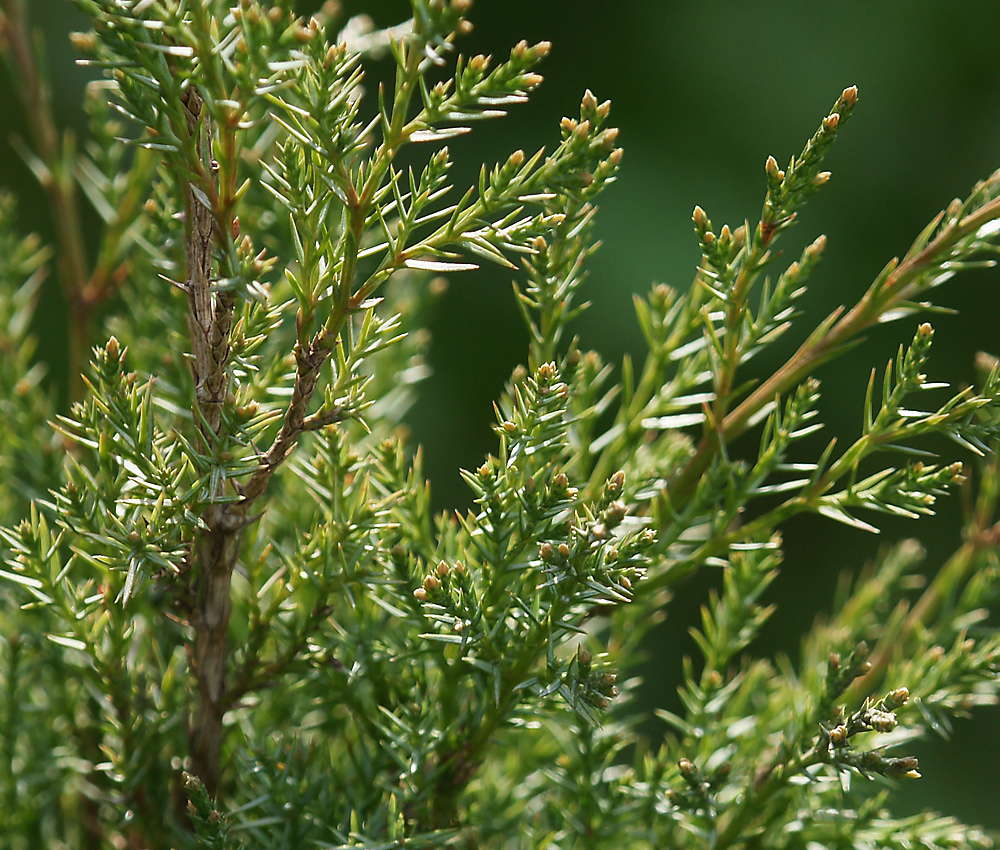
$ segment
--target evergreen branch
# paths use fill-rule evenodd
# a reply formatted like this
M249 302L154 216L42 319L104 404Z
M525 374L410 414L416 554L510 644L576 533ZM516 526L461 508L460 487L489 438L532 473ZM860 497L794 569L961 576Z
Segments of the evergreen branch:
M933 239L929 239L929 234L916 242L902 262L892 261L851 310L837 309L821 322L794 354L720 422L718 435L703 438L691 459L671 482L669 489L672 502L688 497L694 482L704 471L718 450L718 440L731 441L744 431L762 407L794 386L818 367L844 350L860 334L877 323L891 320L906 311L919 308L914 300L949 274L952 266L959 265L971 254L988 246L992 235L987 226L1000 217L1000 198L992 198L1000 181L999 174L975 189L967 204L973 207L966 212L962 203L948 210L950 214ZM944 216L943 212L930 226L935 227Z
M10 592L0 597L0 796L13 846L274 847L605 846L737 847L988 846L977 831L941 817L893 818L864 780L916 778L917 760L890 747L950 725L969 708L1000 702L1000 639L988 616L1000 591L997 520L1000 368L983 356L978 384L925 405L931 331L924 323L867 391L858 436L809 454L807 438L821 428L816 368L852 347L873 324L932 309L924 294L1000 247L998 174L935 219L852 307L829 315L775 374L748 381L745 365L788 332L826 244L822 236L771 278L777 241L828 177L823 159L858 98L849 87L785 171L770 157L760 220L717 230L699 206L692 217L702 256L689 294L656 286L635 308L649 352L639 371L626 358L620 376L570 334L590 256L596 196L614 180L622 157L606 103L587 91L552 149L507 156L451 195L453 139L525 102L537 87L549 43L516 44L504 59L456 53L469 24L469 0L412 0L407 24L375 33L358 18L332 44L334 4L305 22L289 0L73 0L94 26L73 42L108 80L89 90L90 141L78 159L48 113L30 117L37 173L79 184L100 220L95 262L77 295L93 309L107 302L106 342L95 348L81 401L59 416L42 390L30 326L48 253L15 229L12 203L0 195L0 575ZM473 495L471 512L435 516L419 450L409 450L404 414L426 369L427 311L444 286L433 274L469 270L486 261L511 270L529 347L496 404L496 454L462 475ZM873 531L857 510L921 519L969 470L934 458L917 442L937 434L986 459L963 545L923 586L917 542L890 547L855 580L843 579L830 612L806 634L799 663L762 657L753 643L775 609L768 595L782 561L781 524L805 510ZM657 649L651 630L669 611L671 585L705 565L720 568L683 665L678 711L657 713L671 728L659 751L636 713L632 667ZM28 97L47 97L19 0L0 0L7 57L28 51ZM366 61L385 46L396 75L366 114ZM731 441L760 425L759 441L740 457ZM118 285L128 286L126 311L105 301ZM186 297L181 311L163 292L171 278Z
M848 704L854 704L880 685L893 658L902 648L910 646L918 634L929 628L947 600L956 598L960 589L970 578L984 555L996 550L1000 542L1000 524L993 520L997 502L1000 478L997 474L995 455L993 454L984 473L975 506L969 521L966 540L947 560L898 626L881 638L872 655L870 671L854 682L847 696Z
M192 548L192 567L197 599L191 620L195 633L191 656L192 670L198 685L196 706L191 717L189 733L193 769L213 797L218 792L220 777L220 754L223 716L227 699L225 679L228 662L227 636L231 611L231 579L240 549L244 515L223 504L209 504L203 516L205 529ZM230 338L235 297L231 291L212 292L212 248L217 239L219 221L205 181L187 180L185 185L185 249L188 277L183 287L189 299L189 322L196 401L195 413L204 444L211 451L222 427L222 408L228 399ZM188 88L183 99L189 136L195 140L190 173L204 172L204 162L212 137L212 125L198 92ZM214 501L223 496L223 483L220 478L210 495Z

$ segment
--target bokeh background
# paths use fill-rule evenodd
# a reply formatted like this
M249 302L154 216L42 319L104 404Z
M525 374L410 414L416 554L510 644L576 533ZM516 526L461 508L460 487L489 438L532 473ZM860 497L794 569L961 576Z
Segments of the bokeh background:
M858 84L861 102L827 160L834 178L800 215L800 225L782 243L789 258L821 232L830 237L826 258L805 301L806 320L783 354L835 305L852 303L889 258L904 253L913 237L936 212L1000 165L1000 16L993 0L969 2L710 2L559 0L478 0L471 16L476 30L460 46L463 52L504 55L517 40L551 40L555 46L543 69L547 81L530 103L451 146L460 165L457 179L473 179L478 163L502 160L516 147L530 151L556 141L560 116L576 114L584 89L610 100L626 154L620 179L602 199L597 231L605 245L593 261L585 295L594 305L577 324L583 343L615 363L626 352L643 353L630 296L659 281L686 288L699 257L689 215L698 202L717 226L756 219L762 204L766 155L784 165L809 137L844 86ZM432 375L410 419L415 440L422 442L439 509L462 509L471 502L456 470L476 466L493 448L491 403L526 350L506 271L485 269L454 279L433 323ZM772 594L779 607L757 650L796 656L800 634L828 603L839 572L857 569L888 541L915 534L925 543L930 567L939 563L959 544L961 499L942 503L938 516L920 523L889 522L880 538L805 518L786 527L786 567ZM1000 712L986 712L958 724L951 739L915 747L925 779L898 787L891 804L900 813L932 808L1000 829ZM970 382L975 351L1000 352L1000 270L965 274L939 292L938 302L958 309L958 315L933 317L937 335L931 377ZM859 351L822 371L827 431L849 439L858 432L865 381L913 332L913 319L880 329ZM674 707L681 657L693 649L686 635L711 576L683 587L651 644L640 697L645 703ZM65 125L81 127L80 94L90 72L76 67L65 35L82 24L67 0L30 0L31 14L47 36L57 112ZM7 140L24 129L7 79L0 81L0 185L20 193L25 227L51 233L38 189ZM61 382L65 315L55 284L46 293L38 328L55 383ZM407 18L406 0L343 0L344 15L366 13L382 26ZM320 5L303 1L303 12Z

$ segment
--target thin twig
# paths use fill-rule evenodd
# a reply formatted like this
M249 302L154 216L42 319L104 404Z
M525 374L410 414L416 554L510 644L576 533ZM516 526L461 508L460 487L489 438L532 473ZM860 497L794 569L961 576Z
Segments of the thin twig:
M212 251L215 235L215 218L208 192L193 181L188 186L185 214L185 248L188 276L184 287L189 297L189 322L197 403L206 442L210 445L220 430L221 410L228 388L227 364L229 352L229 338L235 301L231 292L212 293L211 279ZM185 104L190 132L197 137L199 154L210 145L211 127L200 97L192 88L186 92Z

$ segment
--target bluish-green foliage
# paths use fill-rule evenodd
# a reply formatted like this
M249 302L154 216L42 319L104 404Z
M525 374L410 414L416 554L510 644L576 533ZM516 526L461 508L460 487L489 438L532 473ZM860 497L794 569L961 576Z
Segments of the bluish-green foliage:
M987 847L986 835L941 815L893 819L884 790L920 777L906 743L997 697L1000 638L986 620L997 595L999 367L984 355L978 386L956 390L933 380L929 292L963 268L984 263L1000 243L1000 175L989 178L930 222L903 258L889 262L859 301L820 320L770 376L750 379L745 363L811 321L797 310L827 242L820 236L789 264L774 249L808 198L829 180L822 160L859 101L848 87L784 171L769 157L760 220L717 229L699 206L692 217L703 258L689 291L657 286L635 304L646 357L613 368L572 335L599 193L613 181L621 160L608 104L585 92L577 116L553 123L550 148L484 166L471 186L452 186L449 143L528 99L550 46L517 44L504 59L460 54L471 16L469 0L412 0L413 19L386 33L339 21L332 6L305 22L286 0L73 0L93 26L73 42L104 79L87 93L92 138L78 150L53 124L21 0L2 0L1 42L31 118L30 164L49 194L56 245L18 233L11 198L0 201L0 578L0 832L11 847L711 847ZM497 450L464 476L475 505L468 513L433 515L419 449L407 442L406 414L425 372L426 321L447 275L486 262L509 268L530 344L495 407ZM884 514L917 519L964 479L974 456L982 459L964 541L923 586L919 543L905 540L853 577L804 638L799 661L755 657L753 642L773 611L767 592L782 566L781 524L805 511L866 531ZM658 712L668 742L652 747L630 692L651 628L670 609L671 587L698 570L717 573L678 686L682 710ZM813 448L821 387L814 374L880 322L909 321L898 356L870 380L858 432ZM44 272L57 273L71 308L72 408L58 411L45 390L29 324ZM394 58L394 84L371 91L365 65L378 49ZM102 221L98 245L80 250L81 196ZM757 441L740 454L732 443L749 432Z

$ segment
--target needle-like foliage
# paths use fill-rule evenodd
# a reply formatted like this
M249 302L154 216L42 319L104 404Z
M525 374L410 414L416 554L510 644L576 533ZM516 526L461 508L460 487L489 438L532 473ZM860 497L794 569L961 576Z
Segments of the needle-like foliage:
M848 87L784 171L769 157L760 220L716 228L699 206L692 218L703 256L690 290L656 287L635 306L647 353L616 371L572 336L599 193L613 181L622 157L606 104L586 91L578 115L553 124L550 146L482 167L471 186L454 185L448 142L517 107L537 86L549 44L517 44L502 58L461 54L470 0L412 0L412 18L386 32L338 19L332 3L306 22L287 0L72 0L92 26L73 41L99 79L86 94L91 136L79 149L55 124L24 0L0 0L0 45L29 111L22 153L47 193L57 241L50 249L17 229L12 198L0 197L0 830L8 847L262 848L989 847L985 834L938 814L894 819L884 790L921 775L905 744L998 697L999 636L987 619L998 590L1000 368L984 355L977 386L953 390L930 378L932 326L917 322L885 369L872 371L857 433L819 445L818 368L857 344L871 326L934 311L928 293L961 269L986 263L1000 244L1000 173L945 209L859 298L820 321L769 376L747 371L747 362L808 322L798 305L824 254L822 236L786 265L774 247L829 176L822 160L859 102ZM463 475L473 498L469 512L434 515L419 452L402 426L425 368L426 321L447 275L486 263L509 268L530 344L495 407L496 451ZM881 514L918 519L967 476L979 456L978 489L962 545L920 585L921 546L906 540L845 578L839 596L804 638L800 660L755 658L752 643L774 610L768 590L782 568L781 524L804 512L872 532ZM706 568L719 574L684 662L679 711L657 710L667 743L653 746L633 689L635 670L678 582ZM30 326L42 276L56 273L70 304L70 407L60 411L46 389ZM374 52L390 53L395 79L371 88L365 69ZM81 244L83 202L102 222L95 246Z

